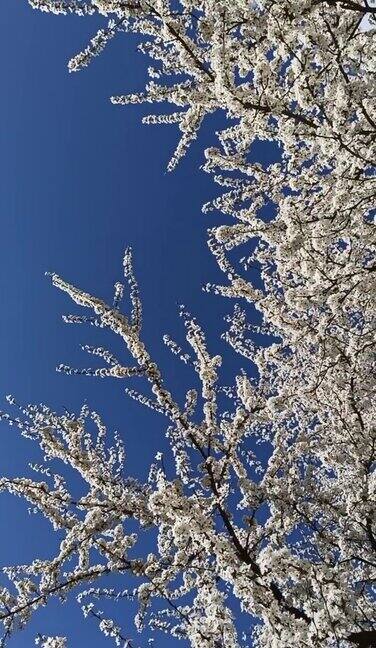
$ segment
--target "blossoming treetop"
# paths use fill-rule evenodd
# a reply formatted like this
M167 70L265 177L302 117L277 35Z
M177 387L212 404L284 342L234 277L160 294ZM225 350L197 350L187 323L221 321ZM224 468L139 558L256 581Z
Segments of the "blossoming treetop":
M100 598L138 598L136 628L164 631L196 648L231 648L254 645L262 648L373 647L376 642L374 595L376 535L375 522L375 271L374 196L376 139L375 134L373 17L376 9L367 2L324 0L287 1L163 0L150 2L30 0L33 7L59 14L102 15L110 21L68 65L73 72L87 65L115 35L131 31L140 35L140 49L153 60L145 93L112 98L114 103L170 103L174 112L147 116L146 123L178 123L182 136L169 165L171 171L185 153L206 115L222 108L228 121L218 135L218 146L205 151L205 170L211 173L223 192L205 207L233 216L235 224L215 227L209 234L209 246L224 274L224 285L206 287L236 301L225 337L234 350L252 364L252 371L240 372L231 388L221 386L221 358L208 349L205 336L196 320L182 309L188 349L165 337L166 345L197 374L183 404L178 402L142 339L142 308L129 249L123 265L130 305L128 315L119 310L125 287L116 283L113 303L108 304L51 274L52 283L90 313L67 315L66 322L109 328L124 341L124 357L118 358L105 348L85 347L104 364L98 369L74 369L62 364L61 371L125 379L138 377L146 388L140 392L127 388L128 395L165 416L175 475L171 476L159 454L146 484L124 475L124 449L119 437L109 448L105 427L98 414L84 407L79 415L58 414L46 407L27 406L19 418L2 415L41 445L47 463L57 459L74 468L86 485L85 495L77 497L62 476L46 469L37 480L2 478L1 488L28 499L65 536L55 557L5 569L11 583L0 592L0 614L6 638L52 595L63 598L74 589L86 615L97 617L101 629L119 645L140 646L129 628L102 615L95 603ZM248 160L253 142L271 139L280 149L280 162L266 167ZM249 246L243 272L229 260L228 252L242 243ZM124 577L125 589L103 589L98 582L106 573ZM262 324L250 323L241 305L244 299L256 307ZM247 618L254 637L240 633L235 603ZM142 537L157 534L154 553L142 552ZM62 639L40 638L43 645L60 646ZM254 268L255 281L247 280L248 267ZM268 342L257 345L260 332Z

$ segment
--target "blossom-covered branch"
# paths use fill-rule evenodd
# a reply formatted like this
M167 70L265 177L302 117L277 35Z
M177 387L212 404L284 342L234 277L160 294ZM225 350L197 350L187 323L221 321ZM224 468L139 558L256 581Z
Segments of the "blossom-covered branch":
M99 326L110 329L124 340L127 354L139 365L152 397L140 392L135 398L163 413L169 420L168 437L175 462L175 479L168 479L160 456L151 468L149 483L144 485L122 475L124 456L119 439L114 449L106 450L104 426L96 414L91 414L99 429L95 442L86 428L89 412L85 407L78 419L71 415L58 416L46 408L27 408L18 423L24 435L38 439L47 460L58 458L76 469L87 484L88 493L76 501L61 477L54 476L54 487L24 479L2 480L2 487L27 499L47 517L54 528L65 529L65 538L55 559L8 570L18 594L4 593L3 621L8 629L27 620L31 612L53 594L61 596L83 582L94 581L108 573L128 574L141 582L132 589L140 604L135 623L142 630L147 618L152 627L170 632L176 637L188 639L192 646L242 646L228 600L230 595L238 599L243 611L264 621L254 632L257 645L306 646L345 642L371 646L374 638L372 588L374 568L374 507L372 470L376 444L371 415L373 386L358 385L341 358L332 358L332 366L321 372L319 385L309 388L315 349L306 357L279 343L253 350L253 360L258 367L259 380L251 380L243 373L237 377L225 412L217 405L220 358L209 354L201 327L187 313L182 312L203 401L201 414L176 402L141 339L141 330L136 314L141 310L129 250L123 267L134 299L130 317L52 274L53 284L68 294L76 304L92 310ZM131 559L127 553L137 547L137 534L126 532L127 519L137 521L141 530L151 526L159 531L155 553ZM244 315L238 309L229 334L238 351L237 340L244 335ZM169 608L163 613L152 606L155 598L166 599ZM77 562L67 575L66 560ZM106 360L112 355L103 348L99 354ZM263 445L262 461L256 449Z
M224 277L224 285L208 285L206 289L236 300L224 337L245 364L232 386L222 386L221 357L210 352L200 324L182 309L187 350L166 336L167 347L193 371L192 384L182 404L169 387L142 338L142 307L129 249L124 258L124 273L129 294L130 316L119 310L125 289L117 283L112 305L51 274L53 284L90 313L66 315L67 323L87 323L112 330L125 344L121 359L103 347L84 346L85 351L103 361L103 367L82 369L61 365L60 371L140 382L140 391L128 385L126 394L167 417L171 456L166 470L165 458L159 453L145 485L124 473L124 451L120 438L109 448L102 419L85 407L79 415L57 414L46 407L27 407L17 419L2 415L40 445L47 462L57 460L74 468L87 488L80 497L50 468L40 468L40 480L2 478L1 488L26 499L65 536L54 559L5 569L10 584L0 592L0 614L6 638L52 595L63 597L76 589L85 614L97 618L100 628L118 644L137 645L131 635L94 608L93 600L138 598L137 630L161 630L197 648L249 647L248 637L241 638L234 601L253 627L253 645L262 648L322 648L356 646L370 648L376 644L374 593L376 559L375 496L375 232L374 221L376 126L374 99L374 4L364 1L336 0L233 0L162 0L126 2L119 0L29 0L34 7L59 14L102 15L109 23L69 65L73 72L90 63L119 32L134 32L140 36L140 50L154 61L145 92L112 98L114 103L170 103L171 113L145 116L146 124L178 124L182 135L168 168L173 169L196 137L204 116L223 109L227 122L218 133L218 145L205 151L205 168L220 188L220 195L203 207L233 217L234 223L215 227L209 233L209 246ZM251 161L254 147L260 140L274 143L277 162L267 165ZM106 574L117 574L126 587L115 591L92 586ZM141 537L148 532L157 536L154 552L144 556ZM248 321L244 300L258 311L258 324ZM246 252L240 262L230 253L242 245Z

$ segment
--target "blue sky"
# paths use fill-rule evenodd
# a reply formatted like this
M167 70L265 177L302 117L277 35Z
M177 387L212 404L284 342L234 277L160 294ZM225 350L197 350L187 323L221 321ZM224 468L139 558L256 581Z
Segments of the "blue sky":
M60 375L53 370L59 362L84 366L91 363L78 345L93 342L92 331L63 325L60 314L71 311L66 297L56 292L44 275L45 271L56 271L70 281L105 298L111 298L113 283L121 278L122 253L125 245L133 245L136 270L144 300L145 319L144 336L167 375L167 384L180 394L191 378L161 343L164 332L182 339L182 327L177 314L179 303L184 303L210 332L209 343L216 352L225 350L218 337L224 328L222 317L233 306L228 301L202 293L201 286L208 281L222 280L206 245L206 228L225 219L201 214L201 205L217 193L210 177L199 171L204 147L215 141L216 118L204 124L200 137L173 175L166 173L166 166L179 134L176 128L144 126L139 122L144 110L138 106L125 108L110 105L109 96L144 88L146 62L136 51L135 39L119 36L89 68L77 74L69 74L65 63L84 46L97 28L97 20L55 17L33 11L24 0L1 0L0 77L3 85L0 106L0 215L1 219L0 288L1 309L0 326L0 403L6 408L3 396L12 392L20 403L45 402L55 408L77 409L85 399L102 414L109 426L122 432L128 451L128 472L145 477L147 461L163 444L163 421L124 397L123 383ZM24 562L37 556L43 557L53 550L53 538L44 522L27 516L25 504L4 496L0 498L1 563ZM32 646L36 631L70 635L70 647L82 646L105 647L111 643L95 631L94 622L85 621L69 604L62 610L54 603L36 617L27 630L14 636L10 645L19 648ZM25 474L28 462L41 459L35 447L3 424L0 429L0 471L8 475ZM229 352L224 365L224 376L228 381L239 362Z

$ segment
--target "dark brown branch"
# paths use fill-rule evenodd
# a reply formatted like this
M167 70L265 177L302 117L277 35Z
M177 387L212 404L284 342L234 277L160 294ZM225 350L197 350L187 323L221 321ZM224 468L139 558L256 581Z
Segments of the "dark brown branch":
M347 639L351 643L356 645L360 648L375 648L376 644L376 630L363 630L363 631L351 633Z

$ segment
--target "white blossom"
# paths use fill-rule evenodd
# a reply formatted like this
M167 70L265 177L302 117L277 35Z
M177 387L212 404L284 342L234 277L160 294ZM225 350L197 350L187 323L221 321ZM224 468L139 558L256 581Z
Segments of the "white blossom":
M376 145L374 4L349 0L221 0L91 1L31 0L32 6L55 13L98 14L110 21L110 32L100 31L70 68L82 67L101 51L108 37L129 31L142 36L141 51L152 59L146 91L113 97L114 104L168 102L174 112L147 116L146 123L177 124L182 135L168 168L172 170L187 150L207 115L220 110L227 116L216 145L205 151L204 169L221 189L219 195L203 207L227 217L209 231L209 247L223 275L223 285L210 285L206 288L236 301L224 338L246 363L231 385L223 384L221 362L196 319L181 309L188 349L165 337L165 343L192 373L192 385L181 405L150 353L142 336L142 307L129 249L123 263L126 288L116 283L114 301L108 303L51 274L52 283L88 313L67 315L64 321L109 329L123 341L124 360L103 347L84 346L84 350L105 366L78 370L61 364L60 371L127 380L137 376L141 389L125 388L128 395L166 417L170 457L158 452L144 484L129 474L120 437L109 445L104 422L86 407L77 415L59 414L42 405L24 407L16 417L7 412L2 417L40 445L46 465L37 479L1 477L0 489L26 499L34 510L44 515L62 539L53 558L3 569L9 583L0 589L0 614L5 638L28 622L33 612L54 595L63 599L69 591L91 584L78 598L86 616L95 616L104 634L131 646L133 639L122 631L118 622L93 607L96 599L137 600L136 631L164 632L196 648L294 648L369 647L376 645L374 593L376 536L375 519L375 256L374 195ZM268 165L251 161L259 141L273 143L277 161ZM58 463L72 467L85 486L80 496L54 469ZM253 626L257 622L250 645L241 639L233 601ZM101 589L100 580L109 573L135 585L126 589ZM146 553L142 535L150 529L155 546ZM119 304L128 291L130 315L122 313ZM242 246L243 264L233 261L238 246Z

